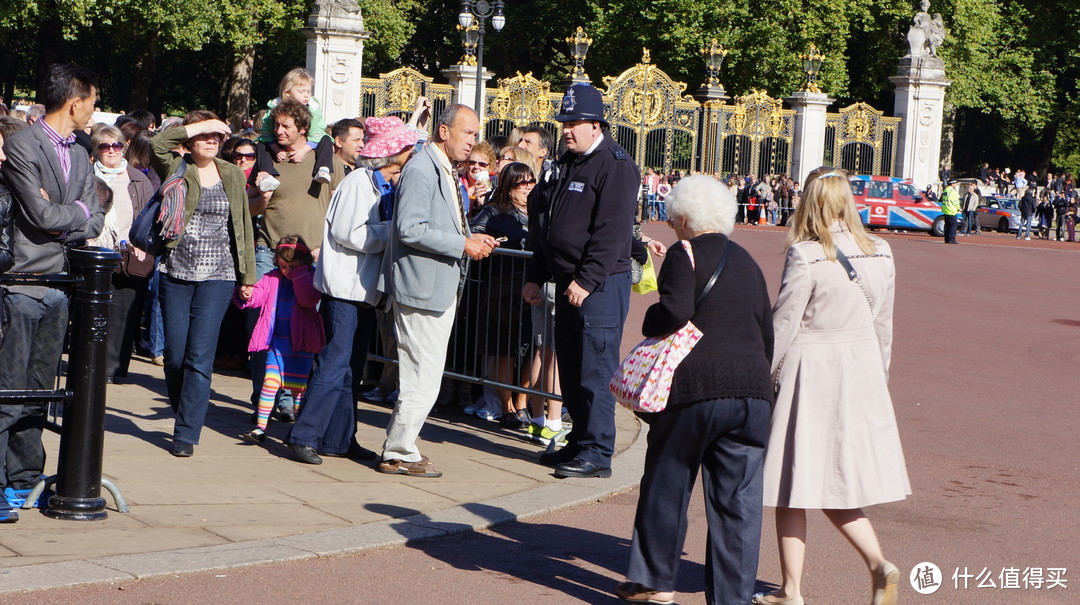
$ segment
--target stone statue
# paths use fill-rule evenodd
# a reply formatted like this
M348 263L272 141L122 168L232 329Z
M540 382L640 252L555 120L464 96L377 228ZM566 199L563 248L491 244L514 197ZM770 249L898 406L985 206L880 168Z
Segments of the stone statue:
M909 46L909 52L907 56L912 57L935 56L937 46L930 43L933 26L933 20L928 12L929 6L929 0L920 0L920 11L915 16L907 34L907 38ZM944 38L944 29L942 24L941 38Z
M361 21L361 8L356 0L316 0L308 19L308 27L323 28L349 28L343 24Z
M927 36L927 44L929 48L929 55L936 57L936 52L944 40L947 32L942 17L939 13L934 13Z
M358 13L361 9L356 0L319 0L316 2L319 12L328 16L339 16L345 13L353 14Z

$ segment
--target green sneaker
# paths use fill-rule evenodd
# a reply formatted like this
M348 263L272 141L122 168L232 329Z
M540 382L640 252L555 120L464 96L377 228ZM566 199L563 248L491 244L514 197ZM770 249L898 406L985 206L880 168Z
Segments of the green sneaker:
M566 443L565 437L570 430L566 428L560 431L555 431L545 426L540 429L538 434L533 439L533 441L545 446L547 446L554 440L561 445Z
M539 436L541 432L544 427L540 425L530 422L526 430L526 434L532 439Z

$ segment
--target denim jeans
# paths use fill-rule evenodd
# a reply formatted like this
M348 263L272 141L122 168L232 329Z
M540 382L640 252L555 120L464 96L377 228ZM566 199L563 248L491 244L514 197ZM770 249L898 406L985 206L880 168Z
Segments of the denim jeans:
M978 234L980 230L978 219L978 212L975 210L965 211L966 218L963 233L968 234Z
M1022 239L1026 235L1030 238L1030 228L1031 216L1027 217L1021 217L1017 231L1016 239Z
M155 357L163 356L164 346L164 327L162 318L160 301L158 296L161 274L159 269L156 268L150 279L149 290L149 333L148 337L150 356ZM160 261L158 265L160 268Z
M215 280L196 282L175 279L162 274L159 291L165 330L164 365L166 384L170 405L176 414L174 440L197 445L208 407L213 364L218 336L224 314L231 301L235 283L231 281Z
M346 453L355 441L356 427L356 406L354 398L351 361L354 353L354 343L359 342L366 355L375 326L375 309L358 302L323 295L320 308L328 343L319 354L305 393L303 407L287 439L288 443L316 448L319 452Z
M0 350L0 389L53 389L68 324L68 296L62 290L48 289L41 300L21 294L10 293L8 297L8 312L10 319L7 335ZM41 439L47 404L39 402L22 405L0 405L0 462L5 470L0 475L0 488L9 487L20 490L34 488L44 468L45 454Z

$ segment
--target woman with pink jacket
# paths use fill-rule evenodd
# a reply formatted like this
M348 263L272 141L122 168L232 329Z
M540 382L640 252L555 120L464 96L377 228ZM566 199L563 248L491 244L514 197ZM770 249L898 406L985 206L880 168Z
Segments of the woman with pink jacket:
M257 428L242 435L244 439L256 443L265 442L265 432L276 394L282 388L290 391L298 411L303 392L306 388L314 357L326 344L323 323L316 310L321 295L313 285L313 255L303 239L297 235L286 235L277 243L274 260L277 268L266 274L255 286L251 298L246 301L236 301L241 308L259 308L260 312L249 343L248 352L267 351L265 372L257 410Z

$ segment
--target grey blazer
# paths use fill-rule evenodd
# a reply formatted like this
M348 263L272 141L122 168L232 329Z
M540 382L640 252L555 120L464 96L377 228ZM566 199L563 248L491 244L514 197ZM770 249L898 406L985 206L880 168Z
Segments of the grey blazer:
M401 174L395 194L393 226L384 258L379 290L390 295L400 304L435 312L445 312L456 300L466 264L463 260L467 225L461 226L461 202L457 191L451 189L433 148L433 144L429 144L406 164Z
M2 174L15 199L14 265L10 271L21 273L50 274L65 271L65 244L79 243L99 235L104 221L104 214L96 194L91 164L84 148L74 144L70 150L71 168L66 183L54 147L41 127L34 125L14 133L5 141L4 152L8 159L3 166ZM13 291L37 297L43 295L45 289L40 287L11 287ZM83 208L75 204L77 200L82 202L91 213L88 219ZM61 242L56 234L68 232L65 242ZM48 200L40 194L40 190L45 190Z

